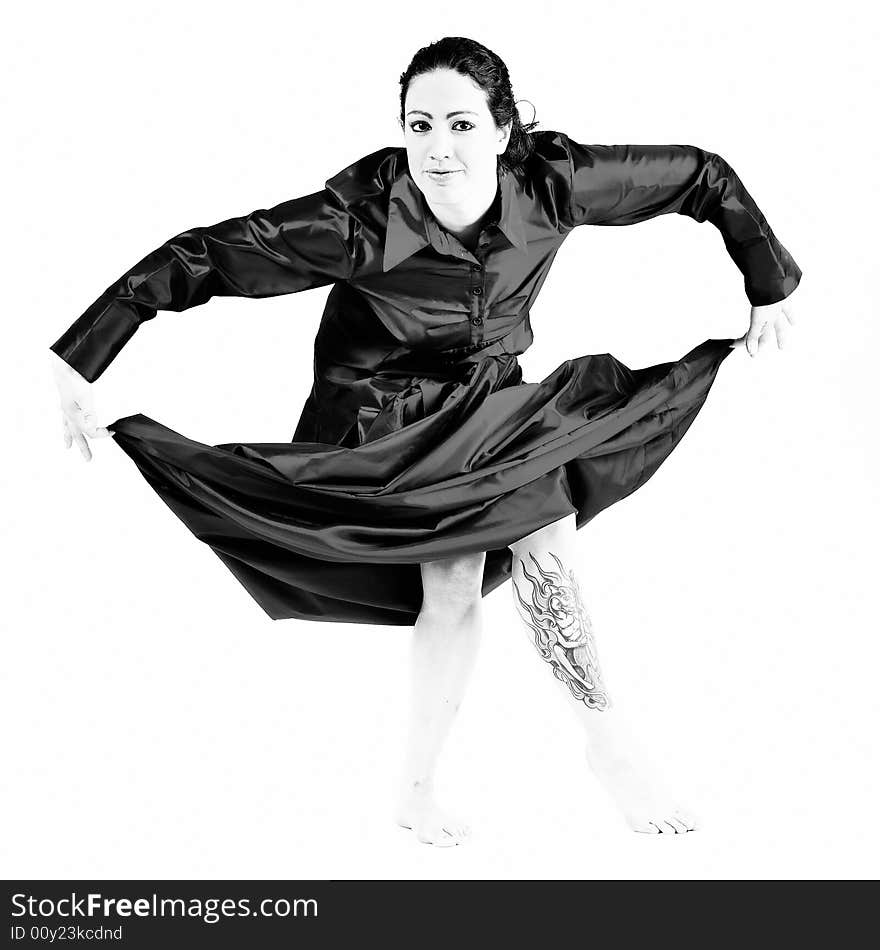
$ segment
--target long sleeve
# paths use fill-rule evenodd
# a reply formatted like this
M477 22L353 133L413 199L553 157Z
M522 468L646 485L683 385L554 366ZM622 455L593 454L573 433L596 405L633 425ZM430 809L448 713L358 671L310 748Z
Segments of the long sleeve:
M340 201L327 189L289 200L267 210L262 209L206 227L197 227L174 236L121 276L49 348L90 382L98 378L143 322L154 317L159 310L182 311L204 303L214 296L270 297L319 287L351 277L357 224Z
M732 167L721 156L690 145L582 145L566 137L570 161L569 224L628 225L671 212L686 215L699 222L708 220L720 231L729 255L744 276L745 292L752 305L767 305L784 299L799 285L801 269L777 238Z

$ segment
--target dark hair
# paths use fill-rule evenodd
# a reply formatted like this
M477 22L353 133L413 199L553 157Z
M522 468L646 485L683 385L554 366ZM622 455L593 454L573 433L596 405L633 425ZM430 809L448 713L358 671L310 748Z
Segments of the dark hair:
M400 123L403 128L405 121L405 99L411 81L418 76L439 69L450 69L470 78L485 92L488 110L499 128L511 123L511 131L506 151L498 157L499 175L504 171L521 171L525 161L535 148L530 132L538 123L535 119L526 125L522 124L513 95L508 70L501 58L480 43L465 37L445 37L418 50L400 78Z

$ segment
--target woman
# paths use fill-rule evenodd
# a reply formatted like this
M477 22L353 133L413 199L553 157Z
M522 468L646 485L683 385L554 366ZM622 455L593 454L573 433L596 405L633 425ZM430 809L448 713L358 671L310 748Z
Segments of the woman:
M585 728L589 762L635 831L682 833L695 827L694 816L667 793L615 709L601 673L575 558L574 531L648 480L693 422L730 347L745 344L752 355L792 320L788 299L802 274L729 165L719 156L692 146L582 146L561 132L533 131L519 121L506 66L492 51L466 38L448 37L419 51L400 80L404 147L386 147L349 165L313 194L173 237L121 277L50 347L55 355L68 446L75 440L90 459L86 438L112 435L169 507L215 552L270 617L413 626L412 717L396 821L433 845L459 844L469 829L439 808L432 789L436 760L464 693L480 638L482 597L509 578L517 611L541 656L565 688ZM749 332L738 340L707 340L676 361L632 371L608 353L571 358L539 383L524 383L516 357L533 342L528 312L566 235L581 224L625 225L674 211L715 225L740 272L752 307ZM265 297L332 285L315 342L315 379L291 442L204 446L138 413L97 427L90 388L138 327L161 310L186 310L219 295Z

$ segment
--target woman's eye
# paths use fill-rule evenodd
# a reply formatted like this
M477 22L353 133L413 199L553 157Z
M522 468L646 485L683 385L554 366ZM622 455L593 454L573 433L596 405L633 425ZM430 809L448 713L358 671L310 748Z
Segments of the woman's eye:
M428 123L424 120L417 120L411 123L411 129L416 132L428 131L425 129L417 128L417 126L428 126ZM464 125L473 128L473 124L466 120L457 120L453 125L453 127L463 124ZM462 130L467 131L468 129Z

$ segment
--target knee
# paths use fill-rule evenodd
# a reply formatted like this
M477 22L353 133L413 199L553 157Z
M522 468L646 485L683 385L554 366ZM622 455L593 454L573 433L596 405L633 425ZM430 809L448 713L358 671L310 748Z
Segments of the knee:
M480 604L482 597L482 585L485 562L485 551L476 553L422 563L421 568L423 587L423 607L450 613L463 614Z
M576 530L576 513L573 512L563 518L543 527L520 539L508 545L514 556L523 556L530 551L560 551L569 547L574 539Z

